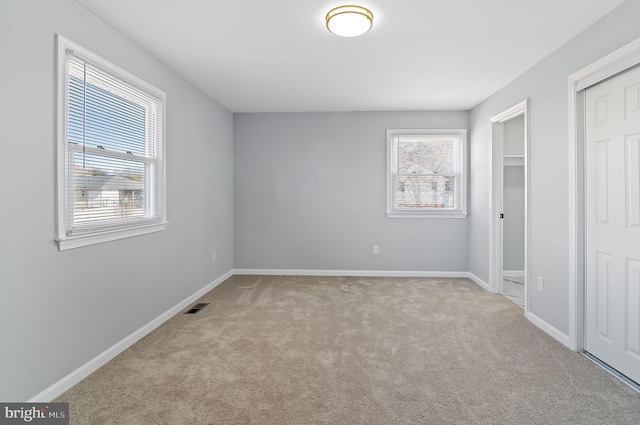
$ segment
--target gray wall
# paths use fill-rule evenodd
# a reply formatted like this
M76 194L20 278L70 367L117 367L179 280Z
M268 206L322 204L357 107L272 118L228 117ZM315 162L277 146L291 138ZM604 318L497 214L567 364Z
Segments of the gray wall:
M524 194L524 166L505 166L503 177L503 213L505 214L503 222L503 270L520 271L524 270ZM503 125L503 155L524 155L524 114L506 121Z
M0 194L0 364L0 401L17 401L29 399L176 304L233 268L233 115L73 0L1 0L0 5L0 80L2 99L0 103ZM55 131L55 33L61 34L153 84L167 93L167 129L168 229L163 232L58 253L53 240L55 229L54 173ZM213 248L217 250L217 262L210 261Z
M524 155L524 115L520 115L503 123L503 155Z
M524 216L525 211L524 204L524 166L504 166L503 214L504 212L503 228L503 270L512 271L524 271L524 227L525 229Z
M386 130L390 128L468 128L468 112L447 112L379 113L363 112L359 113L316 113L236 114L234 122L235 246L235 268L343 270L467 271L468 219L389 219L386 215ZM372 255L372 244L380 244L380 255Z
M18 401L30 398L235 266L239 268L406 270L467 271L488 281L490 149L490 117L522 100L530 98L530 277L545 277L545 293L538 293L530 284L529 303L531 311L561 331L568 331L567 75L640 36L640 0L630 0L480 105L468 112L379 113L240 114L235 116L72 0L4 0L0 2L0 79L2 98L0 105L0 195L0 342L0 401ZM64 35L167 92L168 216L171 223L165 232L58 253L54 243L55 32ZM385 212L386 128L453 128L470 126L470 217L464 220L387 219ZM373 256L371 245L380 244L381 255ZM211 251L217 249L218 261L211 263Z
M636 23L640 12L640 0L629 0L504 88L471 110L471 169L472 177L469 258L470 271L484 280L488 280L489 260L489 231L490 156L491 152L490 117L527 98L530 102L529 128L530 194L529 213L530 225L529 278L545 277L545 289L543 293L536 291L536 285L529 285L529 305L530 311L563 333L568 334L568 256L569 248L568 215L568 94L568 76L596 60L640 36L640 26Z

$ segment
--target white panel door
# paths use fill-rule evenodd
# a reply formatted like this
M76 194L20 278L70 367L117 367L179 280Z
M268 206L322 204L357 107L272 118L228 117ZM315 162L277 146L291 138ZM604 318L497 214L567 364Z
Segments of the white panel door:
M587 218L586 257L587 261L586 280L586 303L585 350L640 384L640 68L622 74L588 89L586 93L586 198Z

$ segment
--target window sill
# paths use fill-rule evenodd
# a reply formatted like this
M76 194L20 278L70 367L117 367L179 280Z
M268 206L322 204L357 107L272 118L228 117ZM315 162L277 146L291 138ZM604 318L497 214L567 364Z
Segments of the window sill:
M396 211L394 212L388 212L387 215L388 218L407 218L430 219L463 219L467 217L469 213L459 212L444 213L440 212L418 212L412 211L400 212Z
M56 240L59 251L63 251L91 245L113 241L142 235L161 231L165 230L167 222L144 226L110 231L83 235L58 237Z

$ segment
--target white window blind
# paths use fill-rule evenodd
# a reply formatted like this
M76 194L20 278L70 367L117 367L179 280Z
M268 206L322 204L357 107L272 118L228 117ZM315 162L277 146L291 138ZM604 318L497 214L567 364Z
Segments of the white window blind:
M466 130L388 130L388 174L387 185L388 195L387 212L390 217L466 217Z
M60 209L58 242L83 236L108 233L112 241L114 232L157 225L164 223L164 200L163 125L164 94L91 53L62 39L60 45L59 60L64 60L64 80L61 87L64 101L59 103L62 108L62 142L58 144L64 155L63 174L59 174L59 188L64 194L64 207Z

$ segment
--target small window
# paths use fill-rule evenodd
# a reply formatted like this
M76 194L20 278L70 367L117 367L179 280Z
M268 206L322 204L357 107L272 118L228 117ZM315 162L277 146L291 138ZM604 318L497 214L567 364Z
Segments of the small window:
M58 196L57 241L60 250L68 249L163 230L166 224L164 186L165 177L163 128L165 101L164 93L81 47L59 36L58 41Z
M425 218L463 218L467 216L467 155L466 130L462 129L453 130L387 130L388 145L387 216L394 218L404 217Z

